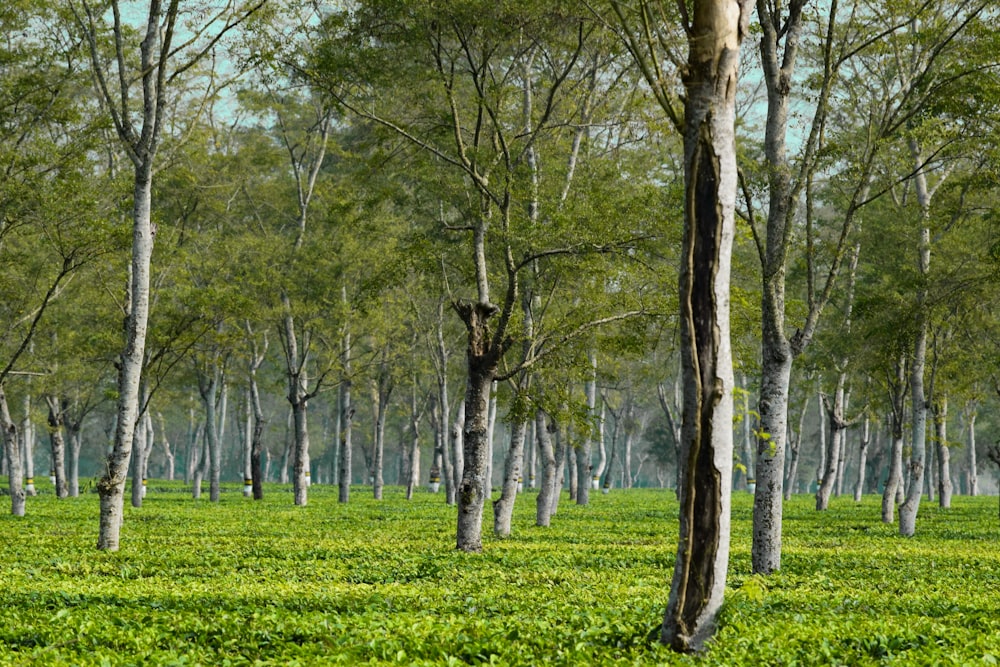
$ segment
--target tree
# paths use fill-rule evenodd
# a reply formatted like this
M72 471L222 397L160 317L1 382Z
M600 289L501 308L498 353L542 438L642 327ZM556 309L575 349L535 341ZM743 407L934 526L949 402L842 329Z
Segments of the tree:
M180 10L178 0L173 0L165 7L160 0L150 0L138 46L138 68L131 72L135 36L124 21L118 0L111 1L111 26L107 26L105 17L85 0L71 6L88 45L98 97L110 116L121 144L133 167L132 208L132 252L127 289L124 342L118 365L118 398L114 444L107 458L105 473L98 484L101 505L98 549L118 550L123 516L124 490L136 426L140 412L139 397L149 311L150 266L155 230L151 216L151 196L156 158L163 131L164 116L171 84L204 57L226 33L235 28L263 5L263 1L242 8L229 4L211 9L198 34L207 40L184 44L178 49L174 41ZM101 42L108 31L113 36L114 50L112 63L106 62ZM134 81L141 81L142 96L137 113L129 90Z
M731 244L734 236L737 183L735 135L736 88L740 46L748 28L750 3L726 0L695 2L691 23L683 16L689 42L684 123L685 185L685 236L680 277L681 347L684 393L679 492L680 512L680 536L670 597L660 638L680 652L700 649L713 630L722 600L728 562L732 457L733 375L729 334L729 279Z

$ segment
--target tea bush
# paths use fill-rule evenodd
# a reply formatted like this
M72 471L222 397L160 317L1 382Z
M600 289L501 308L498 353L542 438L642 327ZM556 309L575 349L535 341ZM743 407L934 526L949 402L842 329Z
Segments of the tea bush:
M785 504L783 570L770 577L750 576L751 495L734 497L732 555L726 602L715 641L703 655L677 656L657 643L658 626L667 601L676 537L676 500L670 491L638 490L593 495L590 507L577 507L564 499L550 529L533 527L534 494L519 497L511 539L486 538L482 555L454 551L455 510L443 504L443 496L422 492L407 503L400 489L389 488L380 504L357 488L349 505L337 504L336 488L312 486L308 507L295 507L286 488L269 486L261 503L244 498L238 486L226 487L219 504L193 500L181 485L155 481L141 509L127 508L120 552L106 553L95 550L98 510L96 495L57 500L43 487L41 496L29 499L27 518L0 517L0 665L190 665L459 664L904 665L995 664L1000 655L1000 556L995 498L957 498L948 512L924 502L915 538L905 539L879 521L879 498L834 499L828 512L816 513L805 495Z

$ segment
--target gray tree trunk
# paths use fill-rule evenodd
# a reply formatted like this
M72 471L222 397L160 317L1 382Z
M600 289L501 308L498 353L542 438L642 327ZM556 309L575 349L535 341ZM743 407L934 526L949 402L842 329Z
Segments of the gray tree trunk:
M556 498L560 491L560 482L558 478L558 464L547 417L542 410L538 408L535 415L535 430L541 467L541 475L540 488L536 501L536 526L546 527L550 525Z
M81 424L74 419L67 422L67 432L69 448L68 453L68 495L71 497L79 497L79 469L80 455L82 447L82 439Z
M339 416L340 431L338 435L339 445L339 451L338 502L343 503L348 503L350 499L350 491L352 480L352 425L354 410L351 404L351 333L345 330L341 345L341 357L343 368L343 373L339 393Z
M26 477L24 491L26 495L30 497L37 494L34 481L34 455L35 431L31 416L31 391L26 391L22 401L23 413L23 418L21 430L21 445L20 449L23 455L23 464Z
M867 457L871 436L869 416L865 416L863 423L859 452L859 458L857 476L854 492L854 502L860 502L864 493L866 477Z
M3 384L0 382L0 426L3 430L3 441L5 454L7 461L8 487L11 503L11 515L20 517L25 515L26 503L26 495L23 485L23 468L16 424L11 417Z
M968 430L968 456L967 460L968 492L970 496L977 496L979 491L978 484L976 440L976 429L977 405L976 401L970 400L965 411Z
M576 504L586 506L589 502L589 491L594 485L592 481L594 471L592 465L592 453L596 427L597 379L596 381L597 365L596 354L591 350L590 359L591 365L590 374L585 384L585 390L587 405L587 432L580 445L575 451L576 471Z
M686 87L684 150L685 180L684 237L679 285L682 372L684 383L683 419L678 497L680 506L679 540L671 590L660 639L677 651L700 650L713 632L723 599L729 554L731 489L733 458L733 376L729 323L730 258L734 233L737 184L735 117L740 45L748 27L751 4L734 0L696 1L689 36L689 63Z
M55 493L57 498L64 498L68 496L68 487L66 479L66 467L65 463L66 447L64 424L67 406L66 402L53 395L47 395L46 400L48 408L48 417L52 462L52 467L55 479Z
M827 404L827 397L821 397L821 407L825 404L830 426L830 446L826 457L825 466L820 477L821 481L816 493L816 509L821 511L828 509L829 499L836 485L838 466L841 460L841 450L846 447L845 439L846 423L844 419L844 413L847 402L845 388L847 378L845 373L839 373L832 405ZM821 421L820 428L824 429Z
M927 287L922 286L917 295L914 349L911 368L910 383L912 410L912 427L911 454L909 467L910 481L905 500L899 509L899 531L902 536L912 536L915 532L916 520L922 495L924 476L926 472L926 433L928 406L924 383L929 322ZM925 286L930 270L931 243L929 223L930 191L928 187L922 157L915 141L910 140L911 155L917 167L914 182L921 209L921 224L918 246L918 270Z
M511 533L511 524L513 511L519 485L522 475L525 442L528 423L523 420L516 420L512 425L508 450L505 459L504 471L500 497L493 502L494 518L494 535L498 537L508 537Z
M903 483L902 472L904 405L906 386L906 355L902 350L897 356L895 364L895 379L891 386L890 393L892 412L891 426L892 430L892 441L890 446L889 471L883 492L881 518L884 523L893 523L898 495Z
M787 475L784 485L784 497L787 501L795 493L798 483L798 469L800 460L801 444L809 402L809 397L807 393L799 417L798 428L793 433L791 423L788 424L788 437L787 444L790 458Z
M948 400L946 395L935 402L934 410L938 471L938 492L939 506L943 509L950 509L953 490L950 465L950 450L948 446L947 432Z

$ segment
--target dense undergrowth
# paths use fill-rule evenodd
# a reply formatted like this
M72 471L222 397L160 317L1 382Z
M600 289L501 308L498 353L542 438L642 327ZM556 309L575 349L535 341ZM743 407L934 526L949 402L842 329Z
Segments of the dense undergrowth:
M394 488L378 504L357 488L348 506L337 504L335 489L312 486L308 507L294 508L289 492L272 485L261 503L244 499L236 486L228 488L218 504L192 500L180 485L154 482L142 509L127 508L119 553L95 551L98 510L95 494L58 501L48 492L29 500L27 518L0 517L0 665L479 664L664 664L731 665L995 664L1000 658L1000 547L995 498L956 498L949 512L924 503L915 538L905 539L879 522L879 499L833 499L829 512L813 512L811 497L797 497L785 507L783 571L767 578L749 575L751 496L737 493L734 502L732 559L722 625L710 650L699 656L677 656L655 642L673 564L677 506L672 491L638 490L593 496L590 507L576 507L564 499L550 529L533 527L534 494L524 494L517 503L513 538L486 541L481 555L459 554L453 549L454 509L444 505L442 496L422 492L409 502Z

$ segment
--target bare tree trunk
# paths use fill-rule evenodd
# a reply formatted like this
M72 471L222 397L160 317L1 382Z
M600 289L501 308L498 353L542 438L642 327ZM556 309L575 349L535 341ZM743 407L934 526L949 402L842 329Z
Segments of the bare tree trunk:
M463 425L459 447L456 441L456 452L463 451L461 466L456 464L456 472L461 471L461 482L458 486L458 511L457 548L462 551L477 552L482 551L482 521L483 507L488 495L486 486L488 413L490 392L496 371L496 364L489 356L481 361L469 355L469 369L465 399L460 408L456 426Z
M36 495L36 490L34 482L34 455L35 431L31 416L31 392L26 390L22 405L24 412L21 430L21 445L20 449L24 457L23 464L26 477L24 491L27 496L32 497Z
M456 415L453 424L451 425L449 441L453 464L452 465L454 480L453 486L456 490L456 495L461 485L461 481L464 477L465 455L464 435L466 416L466 402L459 403ZM461 498L457 498L458 502L461 503Z
M790 459L787 477L784 483L784 499L789 500L795 492L798 484L798 469L800 460L801 444L809 402L809 397L807 393L799 415L798 428L793 432L791 424L788 424L788 444Z
M494 534L498 537L506 537L510 535L513 510L522 473L525 440L527 431L527 422L523 420L517 420L512 425L508 450L505 459L504 473L500 497L493 502L494 518Z
M61 400L56 396L47 394L46 399L48 410L48 420L52 458L52 463L55 480L55 493L57 498L65 498L68 494L68 486L66 481L65 464L65 457L66 451L64 426L67 402Z
M340 431L338 435L339 441L339 490L338 499L340 503L349 503L353 461L352 450L352 424L354 413L354 409L351 404L351 391L352 387L351 372L351 333L345 330L341 345L341 357L344 370L339 391ZM346 291L343 297L346 301Z
M538 408L535 415L535 430L542 472L540 488L536 501L536 525L546 527L550 525L555 499L559 494L558 466L547 417L542 410Z
M950 451L948 445L946 429L947 425L948 401L946 394L935 402L934 411L938 458L938 478L939 506L943 509L950 509L953 490L950 466Z
M80 422L75 419L71 419L66 423L69 448L68 483L68 495L71 497L79 497L79 467L80 455L82 447L82 430Z
M830 444L826 459L825 466L820 477L821 481L816 493L816 509L821 511L828 509L829 499L836 484L838 466L841 459L841 450L846 447L845 440L846 425L844 415L847 401L845 387L847 377L845 373L839 373L832 405L828 403L827 398L821 394L821 408L825 406L830 426ZM819 428L823 429L822 421Z
M411 500L415 489L419 486L421 469L420 462L420 442L419 425L422 415L422 411L418 404L418 393L417 378L414 377L411 397L410 414L411 441L409 451L409 463L406 481L406 500Z
M883 494L881 515L883 523L892 523L894 519L897 497L902 485L903 423L903 413L906 385L905 381L906 373L906 360L905 351L900 351L897 357L895 365L895 381L891 384L890 395L892 411L892 441L890 449L889 471Z
M914 349L910 377L912 413L912 430L911 453L909 469L910 481L905 500L899 509L899 531L901 536L912 536L915 532L916 519L921 501L926 463L926 433L928 406L924 383L924 375L927 351L928 325L927 287L921 287L917 295ZM930 200L922 159L915 141L911 140L910 145L912 156L917 167L914 181L922 213L918 252L918 265L921 277L925 282L930 272L930 229L928 225Z
M854 491L854 502L860 502L864 492L866 476L867 458L868 450L871 437L870 426L870 418L866 416L863 422L863 427L860 444L858 469L857 474L857 479Z
M565 428L563 425L550 420L550 428L555 429L550 433L554 434L553 441L553 446L555 454L556 473L556 479L554 491L551 496L551 503L550 514L553 516L557 514L561 495L561 491L564 485L564 475L566 471L566 463L568 459L572 459L572 454L569 450L568 438L565 437ZM574 479L573 475L569 474L570 482Z
M22 485L23 473L21 455L18 438L17 427L10 414L4 387L0 383L0 426L3 430L3 440L5 455L7 460L8 488L11 501L11 515L20 517L25 515L26 499L26 494Z
M978 484L976 440L976 430L977 404L975 400L970 400L967 404L965 413L968 430L968 456L967 460L968 490L970 496L977 496L979 491Z
M684 150L685 176L684 240L679 284L681 347L684 391L679 497L680 511L678 548L670 594L660 639L677 651L698 651L713 633L723 597L729 555L731 490L733 458L733 376L729 327L730 258L734 233L737 184L735 114L740 43L747 30L751 3L732 0L696 1L689 36L689 66L686 86Z

